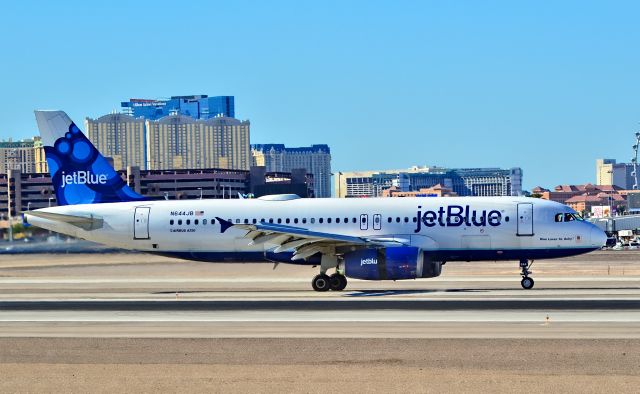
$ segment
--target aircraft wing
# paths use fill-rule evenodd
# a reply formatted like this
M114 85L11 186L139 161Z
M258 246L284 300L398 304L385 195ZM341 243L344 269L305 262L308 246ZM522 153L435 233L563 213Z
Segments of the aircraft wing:
M93 230L102 228L103 224L103 219L91 214L80 214L82 213L71 215L40 211L36 210L37 211L25 211L23 214L41 218L49 220L67 223L86 230Z
M269 223L243 224L234 224L227 220L218 217L216 218L221 224L221 229L223 233L231 227L248 231L244 237L251 240L253 245L265 243L278 246L274 249L275 253L294 250L293 260L305 259L319 252L321 248L329 246L344 246L348 245L380 247L389 246L403 246L409 244L410 240L396 237L361 237L332 233L313 231L300 227Z

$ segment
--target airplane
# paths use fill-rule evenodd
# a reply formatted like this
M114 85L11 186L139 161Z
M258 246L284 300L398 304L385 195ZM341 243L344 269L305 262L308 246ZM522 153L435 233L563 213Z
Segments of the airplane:
M309 199L287 194L240 199L150 200L132 190L68 116L63 111L35 111L58 206L22 212L26 223L52 231L114 247L192 260L211 262L270 262L319 266L319 274L312 279L312 288L317 291L341 291L347 287L347 277L365 280L400 280L438 277L447 262L515 260L519 263L522 289L534 288L530 268L534 260L573 256L599 249L606 243L606 234L566 205L542 199L521 197L440 197L345 199L330 198Z

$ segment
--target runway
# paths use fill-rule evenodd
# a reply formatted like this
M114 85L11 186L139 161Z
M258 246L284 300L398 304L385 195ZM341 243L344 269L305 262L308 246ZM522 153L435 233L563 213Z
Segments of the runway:
M526 291L518 286L517 266L507 263L464 263L448 266L444 276L430 280L395 282L350 281L347 291L320 293L309 290L309 280L314 272L306 267L284 266L274 270L266 264L206 264L139 255L56 256L5 261L0 271L0 336L85 337L134 337L219 338L262 337L307 338L311 337L382 338L640 338L640 265L635 254L612 255L601 253L582 260L568 259L536 263L539 274L534 290Z
M301 392L325 392L331 388L352 392L445 392L454 389L465 392L603 392L635 392L640 382L640 260L640 253L596 253L579 258L534 263L535 289L527 291L520 288L517 262L447 264L441 278L396 282L350 281L347 291L319 293L310 290L310 280L318 268L256 264L205 264L134 254L0 256L0 381L0 392L26 391L41 392L158 392Z

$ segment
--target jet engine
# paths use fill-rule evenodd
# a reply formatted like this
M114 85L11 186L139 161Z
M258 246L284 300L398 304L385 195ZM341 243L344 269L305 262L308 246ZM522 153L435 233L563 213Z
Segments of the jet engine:
M341 269L347 277L366 280L394 280L437 277L441 274L442 262L425 260L425 253L417 247L388 247L375 249L374 248L362 249L344 254L341 263Z

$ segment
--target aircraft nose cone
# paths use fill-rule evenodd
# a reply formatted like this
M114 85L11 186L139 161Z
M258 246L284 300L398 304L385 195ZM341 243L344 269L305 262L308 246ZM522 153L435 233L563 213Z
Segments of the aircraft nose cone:
M604 231L603 231L596 227L595 227L591 229L591 242L594 246L599 247L605 246L606 245L607 237Z

